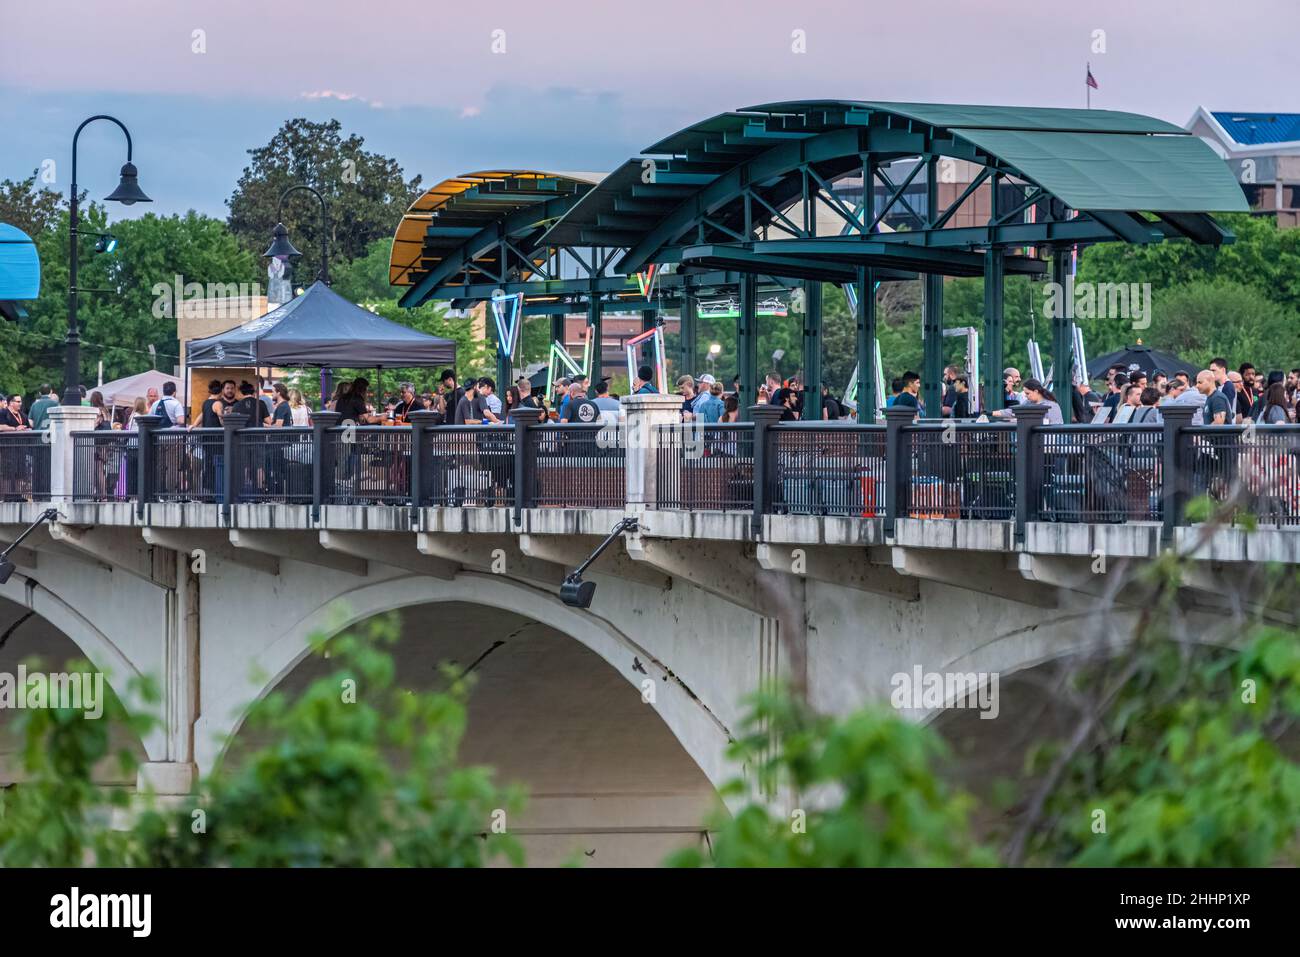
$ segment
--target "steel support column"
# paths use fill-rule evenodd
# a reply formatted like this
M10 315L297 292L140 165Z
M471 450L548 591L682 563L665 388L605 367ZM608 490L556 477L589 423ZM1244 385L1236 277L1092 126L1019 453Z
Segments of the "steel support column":
M926 417L939 417L941 413L943 366L943 276L939 274L925 274L923 284L922 323L923 349L922 392Z
M565 345L566 323L566 315L562 313L552 315L550 319L551 341ZM548 345L548 355L549 353L549 343Z
M983 391L981 395L981 409L994 410L1003 408L1005 396L1002 384L1002 371L1005 367L1004 322L1004 250L1000 247L992 247L985 253L984 296L984 332Z
M656 309L643 309L641 312L641 331L649 331L653 329L656 323L657 313Z
M1073 402L1070 394L1072 387L1072 361L1071 321L1063 307L1058 315L1052 316L1052 359L1054 366L1053 381L1050 385L1060 406L1064 422L1068 424L1072 421ZM1069 250L1057 250L1052 252L1051 269L1052 281L1058 284L1057 289L1064 289L1069 265Z
M803 420L820 420L821 416L823 291L821 282L808 280L804 283L805 307L803 322L803 360L805 393L802 415Z
M685 280L682 287L679 328L679 366L676 375L695 374L698 359L697 324L697 298L690 285L689 280Z
M923 283L922 322L923 350L922 383L922 396L926 417L940 417L943 388L943 275L926 273ZM938 155L932 155L926 163L926 185L927 207L925 212L926 226L934 222L938 214Z
M875 394L876 379L874 342L876 337L876 303L873 270L859 267L857 282L856 346L858 375L857 386L857 400L858 406L857 419L858 423L873 424L875 420L877 398Z
M742 277L739 287L739 313L737 317L737 338L738 372L740 376L740 386L739 407L741 415L748 417L748 408L756 401L758 384L757 333L757 276L749 272Z
M588 309L588 323L592 328L592 366L590 370L591 379L594 384L603 377L604 366L603 362L602 311L601 303L594 290L589 300Z

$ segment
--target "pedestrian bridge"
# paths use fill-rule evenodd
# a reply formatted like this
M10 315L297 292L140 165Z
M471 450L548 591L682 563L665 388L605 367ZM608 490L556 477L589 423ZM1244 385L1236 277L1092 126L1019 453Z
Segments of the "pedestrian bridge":
M160 429L146 416L138 433L87 431L84 409L54 409L50 433L0 436L0 539L9 542L51 506L59 513L12 552L18 569L0 589L0 670L11 671L25 653L85 655L121 690L132 675L154 674L164 688L163 727L139 744L142 784L184 796L198 775L241 749L240 726L249 703L276 687L296 688L313 674L307 641L393 609L403 614L400 662L413 681L428 681L438 660L473 662L479 678L466 754L529 786L535 798L520 831L538 861L561 860L580 844L599 863L648 862L697 834L716 787L737 772L724 756L751 692L783 680L831 713L889 700L892 676L913 671L1015 676L1106 638L1122 640L1149 594L1132 573L1168 549L1193 557L1179 599L1208 640L1233 633L1255 572L1270 563L1300 564L1300 427L1196 428L1175 407L1160 426L1044 426L1041 408L1020 407L1013 425L917 423L893 409L883 425L779 423L760 405L748 423L682 427L677 396L627 396L620 427L549 425L521 418L511 427L355 427L319 413L312 429L244 429L229 415L224 430ZM589 610L561 603L557 586L624 517L638 520L586 573L598 588ZM1249 521L1208 523L1193 502L1206 495L1256 516ZM1018 720L1006 682L1000 714ZM926 721L936 708L908 712ZM1295 609L1264 609L1286 619Z

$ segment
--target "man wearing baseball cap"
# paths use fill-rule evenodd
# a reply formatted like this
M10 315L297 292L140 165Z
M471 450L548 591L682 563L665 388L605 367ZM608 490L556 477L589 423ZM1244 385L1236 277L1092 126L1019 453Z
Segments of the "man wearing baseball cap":
M692 410L696 421L704 423L715 423L720 421L725 411L725 406L720 399L713 395L713 390L716 384L716 379L711 374L705 373L698 378L699 389L692 403Z

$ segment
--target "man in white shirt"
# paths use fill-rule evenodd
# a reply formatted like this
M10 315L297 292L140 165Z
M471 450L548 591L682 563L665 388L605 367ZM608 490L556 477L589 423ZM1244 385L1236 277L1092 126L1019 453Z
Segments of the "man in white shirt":
M167 381L163 387L163 398L159 399L150 409L151 414L162 416L163 420L161 426L165 428L185 426L185 411L183 406L175 397L176 386L174 382Z

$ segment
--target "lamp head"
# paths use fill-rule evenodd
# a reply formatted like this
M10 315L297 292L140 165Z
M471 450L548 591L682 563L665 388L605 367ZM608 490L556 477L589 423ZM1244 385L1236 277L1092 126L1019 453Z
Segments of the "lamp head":
M303 254L296 249L288 239L287 230L283 223L277 223L273 231L273 243L263 255L265 257L299 257Z
M563 582L560 589L560 596L563 603L569 606L582 609L590 608L596 588L596 583L589 581L585 581L575 574L567 577Z
M122 166L119 185L105 200L119 202L125 205L132 205L138 202L149 202L153 201L139 188L137 169L134 164L129 161Z

